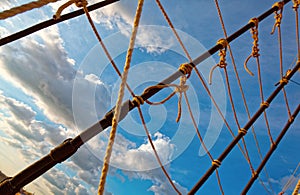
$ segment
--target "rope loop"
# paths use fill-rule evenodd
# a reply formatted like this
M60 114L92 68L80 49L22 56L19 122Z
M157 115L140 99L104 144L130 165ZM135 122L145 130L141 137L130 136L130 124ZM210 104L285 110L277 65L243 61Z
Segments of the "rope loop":
M138 107L139 107L139 106L144 104L144 99L140 96L134 96L132 102L132 103Z
M216 159L212 161L212 165L217 167L217 168L221 166L221 162L217 159Z
M211 86L212 82L212 78L213 72L217 67L223 68L226 68L227 65L226 60L226 54L228 43L226 39L220 39L219 41L218 39L217 45L221 45L223 47L219 50L219 54L218 54L220 57L219 63L211 68L209 75L209 83Z
M258 28L259 20L257 18L254 18L250 19L249 23L253 23L254 25L254 27L252 27L250 32L251 32L253 40L252 52L246 59L244 63L244 68L247 72L249 74L252 76L254 76L254 75L249 69L247 66L247 64L251 57L257 58L261 55L259 54L258 41Z
M243 136L247 134L247 130L243 128L240 128L238 131L239 134L240 132Z
M275 22L271 32L271 34L274 34L276 27L280 28L281 21L282 19L282 15L284 4L284 2L275 2L277 3L273 4L272 8L277 7L278 9L273 13L275 13L274 18L275 18Z

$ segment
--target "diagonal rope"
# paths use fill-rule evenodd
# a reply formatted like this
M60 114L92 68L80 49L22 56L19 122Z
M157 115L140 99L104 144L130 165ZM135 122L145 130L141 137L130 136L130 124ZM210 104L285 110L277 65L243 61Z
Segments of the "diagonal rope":
M155 157L157 160L160 166L160 167L165 175L168 181L176 192L177 192L177 194L181 195L181 193L177 188L169 175L166 170L158 154L154 144L153 143L150 132L149 131L146 125L144 117L141 110L140 106L138 106L138 110L140 118L141 118L143 126L147 135L148 140L154 153Z
M292 183L294 177L300 165L300 161L297 166L288 180L282 189L282 191L280 192L285 193L285 191L289 188Z
M281 82L268 98L266 101L267 104L261 105L259 109L257 111L247 123L243 128L241 128L238 134L225 149L217 159L218 163L213 164L207 171L200 179L190 191L189 194L195 194L199 189L207 180L211 175L221 164L221 163L228 155L238 143L241 139L244 135L245 136L249 129L259 117L260 117L264 110L268 108L268 106L280 92L284 86L288 83L289 79L297 72L300 66L300 61L298 61L294 68L285 76L283 81ZM293 123L294 118L290 118L289 121L288 125L287 129L291 124L292 121ZM300 108L300 104L295 111L297 111L295 114L299 112ZM272 148L276 148L276 144L272 144ZM257 178L258 174L252 176Z
M176 187L173 183L170 177L162 164L162 163L159 156L158 155L151 138L149 135L149 132L147 127L141 110L140 107L141 102L145 102L144 101L140 96L136 96L133 91L130 87L126 81L126 84L125 84L128 90L131 94L134 99L133 102L137 103L138 105L139 112L140 116L141 119L149 141L154 152L156 159L167 178L170 183L174 189L179 195L180 193ZM90 15L89 12L85 6L84 8L84 12L85 10L86 15L94 33L96 36L99 42L107 57L112 65L114 69L120 77L122 77L121 73L111 56L108 50L98 32Z
M244 92L241 82L239 74L237 70L237 66L236 65L235 60L230 44L228 44L228 48L230 56L232 63L239 88L243 101L246 111L248 119L252 118L251 117L246 98ZM219 5L218 0L214 0L217 10L219 18L222 28L224 35L227 40L228 37L227 32L223 18L221 10ZM253 126L251 126L251 130L255 143L260 159L262 159L262 153L260 147L255 130ZM275 194L275 193L270 182L270 177L265 167L264 170L267 180L273 194ZM250 160L249 154L248 157L248 161L250 168L253 174L253 166ZM245 140L242 137L242 141L246 152L248 154ZM253 50L254 57L255 57L257 53L255 53L259 51L258 48L254 47ZM259 19L258 20L257 18L252 21L250 20L255 26L256 21L259 22ZM259 182L262 183L260 184L264 186L264 184L263 182ZM269 129L268 127L268 131L269 133Z
M251 178L244 189L241 194L244 195L246 195L249 190L259 175L263 167L265 167L266 164L270 158L272 154L273 154L280 143L282 139L285 135L289 129L289 127L293 124L294 120L297 116L300 111L300 104L298 104L292 115L288 120L278 136L275 142L271 146L269 150L265 156L263 160L260 164L258 168L256 169L255 174ZM298 60L297 67L299 68L300 63ZM298 69L293 69L294 74L297 70ZM278 194L283 194L282 192ZM278 91L279 93L279 90Z
M20 6L14 7L8 10L6 10L2 12L0 12L0 20L6 19L7 18L12 17L18 14L20 14L33 9L38 8L39 8L48 4L51 3L59 1L60 0L37 0L39 1L35 1L25 4L24 4Z
M196 123L195 118L190 105L186 92L184 92L184 96L186 104L188 108L189 114L192 120L193 125L196 131L196 132L201 144L203 147L205 151L208 155L211 161L213 162L214 161L214 157L213 159L212 155L207 148L206 144L205 144L198 127ZM222 195L224 195L224 191L222 186L221 181L218 170L216 170L216 175L220 191L221 191Z
M139 0L138 5L136 10L136 14L134 20L132 32L126 58L124 69L124 71L122 75L122 79L119 91L119 93L112 121L112 128L110 134L109 140L104 159L102 171L100 181L99 183L98 194L101 195L104 193L104 188L109 167L109 163L111 155L117 128L118 123L121 109L121 106L124 94L125 85L127 78L132 56L136 37L139 23L141 16L144 0Z

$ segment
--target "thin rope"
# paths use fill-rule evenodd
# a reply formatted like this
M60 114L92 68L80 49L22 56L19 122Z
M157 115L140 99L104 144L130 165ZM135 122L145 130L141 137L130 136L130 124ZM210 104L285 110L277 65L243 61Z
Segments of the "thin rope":
M207 93L209 97L213 103L215 107L216 108L218 113L221 117L225 125L229 131L232 137L234 138L235 136L227 121L224 116L215 100L210 91L207 85L204 80L204 79L201 75L197 67L194 68L194 69L196 73L196 74L201 82L202 85L204 86L205 90ZM243 149L242 148L239 143L237 144L242 154L245 158L247 160L246 154L245 154Z
M223 47L219 52L220 59L219 63L212 68L209 75L209 84L211 84L212 76L213 72L217 66L225 70L224 71L224 72L226 80L226 84L229 97L231 106L234 116L235 121L238 128L239 129L241 129L238 120L233 101L233 99L230 86L228 72L227 73L226 52L227 46L228 44L226 40L224 39L220 39L217 43L217 44L221 44ZM254 172L254 169L250 160L249 153L244 139L242 139L242 143L243 143L245 157L249 165L251 171Z
M288 188L289 188L292 183L294 177L300 165L300 164L299 162L297 166L291 175L289 179L282 189L283 194Z
M284 2L277 2L272 6L274 7L278 7L278 11L275 11L274 14L275 21L271 34L274 34L277 27L278 31L278 38L280 62L280 73L281 79L284 75L283 74L283 51L282 42L281 27L282 15L284 6ZM286 92L285 88L281 89L283 90L284 100L286 105L287 113L288 111L288 116L291 117L291 113L290 109Z
M122 75L116 64L110 54L99 33L91 17L87 8L88 7L83 7L84 10L91 27L95 35L103 50L105 54L109 60L113 67L116 72L121 79ZM126 86L128 90L132 96L133 98L135 95L133 91L130 87L126 81Z
M293 0L293 8L295 12L296 29L296 33L297 47L297 52L298 60L300 60L300 47L299 32L299 21L298 12L299 4L300 4L299 0Z
M160 167L165 175L167 179L173 188L177 193L181 195L181 193L177 188L169 175L166 170L162 163L160 158L153 143L151 136L145 122L145 120L143 116L142 111L139 105L138 108L139 115L142 121L143 126L147 135L149 143L150 143L151 147L154 152L155 157L158 162L160 166Z
M100 181L99 183L98 194L101 195L104 193L104 189L107 175L109 167L109 163L111 155L117 128L119 118L120 114L121 106L124 94L125 84L127 80L129 70L134 46L138 28L139 23L141 16L144 0L139 0L138 3L134 20L132 32L126 58L123 75L122 74L122 79L119 91L119 93L114 114L112 121L112 128L110 134L108 145L106 149L102 171Z
M237 66L236 65L235 60L230 44L228 44L228 48L230 56L234 70L236 78L239 88L243 101L244 107L245 107L248 119L252 118L251 117L250 112L248 106L243 88L241 82L239 74L237 70ZM215 0L215 3L220 21L224 35L227 40L228 37L227 32L224 21L223 19L221 10L219 5L218 0ZM253 137L254 138L256 147L260 157L260 159L263 159L262 153L260 147L255 130L253 126L251 126L251 130ZM264 171L266 175L269 185L273 193L275 193L270 182L270 178L267 172L266 168L264 168ZM250 156L248 154L248 157L249 161L248 161L250 168L253 167L250 160ZM258 52L257 48L253 48L254 54L254 56L256 56L256 52ZM255 19L250 22L258 23L260 21L257 19ZM242 136L243 143L245 143L244 138ZM261 181L260 183L263 185L264 185ZM247 144L243 145L245 146ZM247 148L244 149L247 150Z
M212 155L207 148L206 144L205 144L198 127L196 123L195 118L190 105L186 92L184 92L184 96L186 104L188 108L189 114L192 120L193 125L200 142L203 147L205 151L208 155L211 161L212 161L213 163L214 159ZM216 176L221 193L224 194L224 191L221 182L218 170L216 170Z
M250 23L254 23L254 27L251 28L251 32L253 40L254 39L252 48L252 52L249 56L245 61L244 66L245 69L251 76L255 75L248 69L247 64L250 58L252 57L256 59L256 61L258 72L258 79L260 94L261 99L261 103L265 102L264 101L263 87L262 83L261 72L261 68L259 59L260 53L259 55L259 50L258 45L259 47L258 40L259 42L258 33L258 26L259 22L257 18L253 18L248 22ZM268 134L271 144L273 144L274 143L271 132L270 127L268 120L266 111L264 111L264 118L266 125ZM271 187L270 181L269 184Z
M2 12L0 12L0 20L6 19L7 18L12 17L18 14L20 14L33 9L38 8L39 8L48 4L51 3L59 1L60 0L37 0L39 1L35 1L12 8L8 10L6 10Z

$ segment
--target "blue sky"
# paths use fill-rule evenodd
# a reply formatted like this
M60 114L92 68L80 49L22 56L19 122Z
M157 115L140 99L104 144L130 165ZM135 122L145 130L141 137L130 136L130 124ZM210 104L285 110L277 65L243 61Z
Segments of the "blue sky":
M112 68L99 45L84 15L40 31L20 40L0 47L0 170L11 177L47 153L55 146L68 137L73 137L96 122L115 104L120 80ZM211 165L208 155L204 153L190 118L185 101L182 101L182 119L176 124L178 95L171 100L160 106L143 105L142 109L154 143L161 159L176 186L184 195L188 192ZM106 187L106 194L174 194L174 191L159 168L138 116L138 112L134 110L120 123L113 152L111 166ZM175 71L187 59L154 1L145 1L136 47L134 51L128 82L136 94L141 94L144 88L159 82ZM110 128L82 146L75 155L65 162L55 167L30 184L25 188L37 194L96 194L104 154ZM193 0L170 2L163 0L163 4L191 56L195 58L214 45L223 35L216 8L213 0ZM90 13L100 34L119 68L123 67L137 1L123 0L113 5ZM217 158L232 139L220 117L194 72L188 81L189 89L187 93L199 128L213 157ZM280 192L300 160L299 155L300 122L297 118L266 167L270 180L262 171L261 179L270 191L271 187L277 195ZM275 20L272 15L259 24L259 43L264 95L268 97L280 78L277 33L270 35ZM251 34L247 32L231 44L231 45L251 115L259 108L260 100L257 78L257 66L252 58L247 65L255 73L253 78L243 68L244 61L251 52L252 42ZM228 2L220 0L220 4L228 34L232 33L247 23L251 18L259 15L271 7L275 1L271 0L260 1L256 0L232 1ZM237 146L223 163L219 170L221 181L225 194L239 194L251 176L249 166ZM50 18L62 2L58 2L5 20L0 21L0 38ZM295 38L295 18L291 2L284 7L282 26L283 56L284 71L291 68L297 54ZM226 89L223 70L216 69L210 89L233 131L237 134L237 130ZM282 92L273 102L267 112L274 140L288 119ZM248 121L234 73L231 61L227 53L228 73L239 122L242 126ZM261 116L254 125L263 156L268 151L270 144L264 120ZM291 111L299 104L299 85L290 83L286 88ZM221 194L217 182L216 176L212 175L198 193L203 194ZM260 160L251 132L245 138L254 168L259 165ZM210 69L220 60L216 53L197 67L207 81ZM0 11L28 2L24 0L3 0L0 4ZM257 181L248 194L271 194ZM172 89L165 89L150 100L159 101L170 93ZM285 192L290 193L299 175L299 170L293 178L293 185ZM292 80L300 83L300 77L298 72ZM77 9L71 6L65 12ZM131 98L127 92L125 98Z

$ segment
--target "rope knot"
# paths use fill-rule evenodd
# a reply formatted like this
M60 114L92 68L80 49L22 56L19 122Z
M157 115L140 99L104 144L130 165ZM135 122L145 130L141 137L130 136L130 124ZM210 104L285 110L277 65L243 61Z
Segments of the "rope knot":
M280 28L281 21L282 19L282 15L284 4L284 2L275 2L277 3L273 4L272 8L278 7L277 8L277 10L273 13L275 13L274 18L275 18L275 22L271 32L271 34L274 34L276 27Z
M293 9L297 10L299 6L300 2L299 0L292 0L293 2Z
M269 107L269 103L265 101L266 102L261 103L261 106L267 108Z
M288 83L288 79L284 77L282 77L281 81L280 79L280 84L287 84Z
M75 3L76 6L80 8L82 7L86 7L88 3L86 0L76 0Z
M184 63L180 65L179 69L185 76L187 73L188 77L189 77L194 67L191 63Z
M140 96L134 96L132 102L133 104L139 107L140 105L144 104L144 99Z
M258 34L258 28L259 20L257 18L254 18L250 19L249 23L253 23L254 25L255 26L251 27L251 31L252 37L254 41L253 40L252 52L247 58L244 63L244 67L248 74L251 74L249 75L254 76L254 74L248 69L247 64L249 60L251 57L258 58L260 56L259 51L260 51L258 47L259 46L258 41L259 41Z
M243 136L247 134L247 130L243 128L240 128L238 131L239 134L240 132Z
M210 71L209 78L209 83L211 86L212 80L212 75L214 70L218 67L222 68L226 68L227 65L226 60L226 54L228 43L226 39L220 39L219 41L218 39L217 45L221 45L223 47L219 50L219 54L218 54L220 57L219 63L212 67Z
M59 19L63 10L70 6L74 3L77 7L81 8L82 7L86 8L87 4L88 4L86 0L69 0L69 1L59 7L57 11L53 17L53 19L57 20L58 19Z
M212 161L212 165L216 166L217 168L221 166L221 162L218 160L216 159Z

